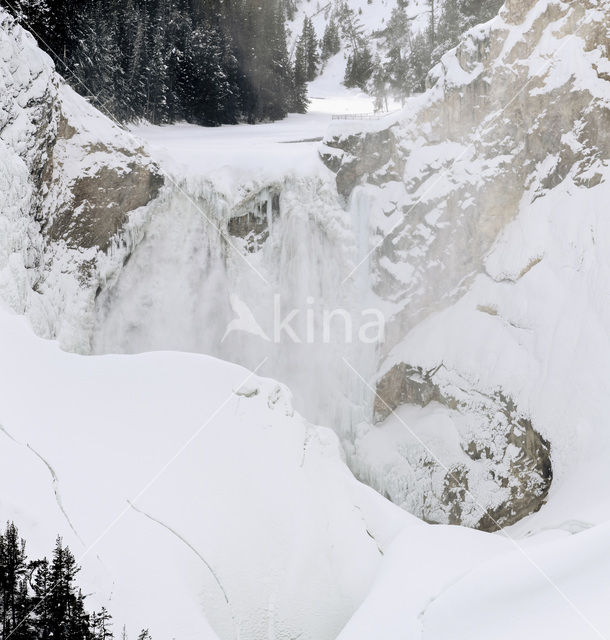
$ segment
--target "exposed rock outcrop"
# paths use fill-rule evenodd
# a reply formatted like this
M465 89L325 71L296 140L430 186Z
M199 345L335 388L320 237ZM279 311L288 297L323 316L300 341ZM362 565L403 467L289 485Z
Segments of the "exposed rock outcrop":
M378 382L375 403L375 422L381 422L400 406L410 404L424 408L434 402L444 407L462 423L457 435L459 448L466 456L460 462L444 463L433 451L434 445L426 442L426 434L420 435L419 452L431 475L441 475L444 479L426 495L427 505L421 505L421 515L429 520L460 524L465 522L464 505L469 509L467 521L470 526L489 531L513 524L542 506L549 491L552 479L551 446L533 427L531 420L517 409L513 401L500 391L486 395L469 388L466 380L451 380L441 366L429 371L401 363L391 368ZM492 496L476 495L469 488L482 481L499 485L499 491ZM395 491L391 497L398 503L404 502L408 497ZM440 505L443 517L434 520L434 512ZM438 503L436 508L430 508L436 499Z
M246 244L247 252L254 253L260 249L269 236L270 228L280 215L280 191L269 191L265 198L260 199L258 194L240 205L239 209L228 220L228 231L231 236L243 239ZM241 211L246 208L245 214Z
M45 235L52 242L64 241L69 248L80 248L87 249L96 247L107 252L113 240L123 228L128 219L129 212L147 205L158 196L163 179L160 174L151 172L141 165L133 162L128 164L126 173L114 167L102 166L96 174L75 179L71 187L72 199L53 216L52 221L45 231Z
M321 158L326 165L337 174L336 181L338 193L347 198L354 188L364 177L373 184L381 184L388 181L400 179L404 165L397 149L397 141L391 127L380 131L370 132L329 139L325 141L325 147L321 152Z

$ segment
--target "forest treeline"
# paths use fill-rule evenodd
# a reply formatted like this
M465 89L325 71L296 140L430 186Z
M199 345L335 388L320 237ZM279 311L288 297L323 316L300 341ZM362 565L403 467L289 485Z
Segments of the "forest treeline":
M344 84L349 87L360 87L375 97L377 108L381 110L386 106L389 97L402 100L411 95L424 91L427 74L440 60L443 55L458 44L460 36L472 26L485 22L496 16L505 0L427 0L423 3L418 3L418 12L424 11L426 28L417 30L413 29L413 16L409 0L397 0L383 28L367 38L357 13L349 6L349 0L336 0L335 8L327 28L332 34L339 24L348 54Z
M281 119L290 111L303 112L307 105L306 81L291 62L287 47L286 16L292 11L291 0L71 0L1 0L36 36L42 48L53 54L58 69L77 91L87 96L94 105L122 121L144 118L156 124L183 120L204 125Z
M427 74L444 53L456 45L463 31L496 15L504 0L426 0L417 4L418 15L425 14L426 29L413 29L412 0L395 0L382 29L372 34L365 32L359 13L347 0L301 1L309 15L322 13L326 22L323 33L316 33L310 17L305 18L300 33L289 39L286 24L296 16L298 0L71 0L0 0L35 34L41 47L54 55L58 69L76 90L88 97L94 105L122 122L145 119L157 124L184 120L195 124L212 125L282 119L288 112L305 112L308 104L307 85L322 71L327 60L342 50L346 57L345 86L361 88L374 96L378 110L387 108L388 98L401 99L424 90ZM295 42L289 51L288 40Z
M103 608L98 612L88 612L85 605L85 597L77 583L76 577L80 569L69 548L64 545L61 538L57 538L51 559L29 559L26 552L26 542L20 535L14 523L9 522L0 536L0 639L5 640L94 640L113 640L112 616ZM143 629L138 636L138 640L151 640L147 629ZM125 640L127 635L124 628L120 635Z

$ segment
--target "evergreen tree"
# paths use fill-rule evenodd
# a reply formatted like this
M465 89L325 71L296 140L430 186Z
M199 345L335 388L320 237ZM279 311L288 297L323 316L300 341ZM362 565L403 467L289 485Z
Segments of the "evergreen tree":
M375 112L388 111L389 82L387 73L378 56L377 56L373 64L373 71L371 81L371 92L375 100Z
M112 640L113 634L111 630L112 624L112 617L103 606L99 613L94 613L91 617L91 632L92 640Z
M337 20L340 25L341 34L352 51L356 50L361 46L366 43L363 26L355 13L346 0L341 0L337 6L336 12Z
M339 30L334 17L331 17L330 21L327 23L322 40L321 51L321 57L322 61L325 61L340 51L341 45Z
M29 622L24 620L28 613L27 586L28 567L25 551L25 541L20 538L17 529L13 523L7 523L5 531L0 537L0 587L2 598L0 602L2 631L2 638L6 639L9 635L15 638L25 638L28 634Z
M316 77L320 60L318 50L318 43L312 21L309 17L306 17L304 22L302 35L301 37L306 55L307 79L309 81L313 81Z
M422 93L425 89L425 82L428 72L432 65L432 54L431 41L424 32L414 37L412 47L408 59L407 73L405 81L405 87L408 95L415 93Z
M181 92L183 112L187 120L194 123L214 126L226 121L224 116L227 105L234 95L233 88L224 70L224 57L225 51L222 37L217 31L210 29L195 28L190 34L184 56L182 74L182 88Z
M270 42L271 74L270 83L273 96L269 96L268 102L269 106L268 117L272 119L281 119L288 113L292 101L293 87L293 77L286 44L286 31L284 11L282 4L278 3L273 12L273 27L270 34Z
M309 102L307 96L307 65L305 49L301 40L299 40L296 45L294 69L294 84L293 93L292 110L298 113L306 113Z
M404 6L400 3L393 10L385 28L377 34L380 41L380 48L385 51L385 61L383 65L383 73L387 81L389 88L396 97L402 98L410 94L408 79L409 71L409 57L411 53L412 41L409 21Z
M49 564L46 558L35 564L32 604L32 609L34 617L34 625L37 631L36 636L36 640L49 640L50 636L50 630L51 616L48 598L52 585L51 581Z
M363 45L359 48L354 50L348 57L344 81L345 87L358 87L365 90L368 81L371 77L373 72L373 58L370 50L367 45Z
M50 569L50 577L51 587L47 594L49 620L48 633L51 638L61 638L65 640L80 640L87 638L88 628L88 617L84 610L84 600L82 594L76 588L75 578L80 569L76 563L75 559L68 547L63 546L62 539L58 536L56 543Z

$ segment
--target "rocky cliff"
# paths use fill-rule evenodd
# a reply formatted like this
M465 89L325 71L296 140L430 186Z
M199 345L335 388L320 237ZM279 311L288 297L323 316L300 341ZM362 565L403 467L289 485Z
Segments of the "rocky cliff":
M564 196L567 210L588 199L589 192L606 180L609 154L609 5L605 2L512 1L507 2L499 17L470 31L428 76L428 92L410 100L400 117L388 123L373 123L364 131L338 129L327 137L320 156L336 174L337 188L352 209L364 195L373 203L370 254L359 269L369 269L373 290L389 307L392 319L377 381L373 433L367 430L355 447L363 477L395 501L433 521L465 523L487 529L509 524L540 508L549 493L554 441L546 419L537 420L531 395L541 383L530 375L533 364L520 371L508 344L538 360L534 324L545 324L532 308L537 286L545 287L542 273L549 261L551 239L536 230L527 239L505 238L508 227L524 229L526 221ZM435 448L435 435L418 427L426 410L450 418L444 440L455 438L454 446ZM391 457L370 463L371 448L393 427L405 432L386 436L396 443ZM490 291L476 302L468 318L454 309L484 280ZM409 415L409 427L389 415L403 405L419 408ZM508 290L524 283L518 310L508 303ZM434 336L427 333L427 321L443 310L445 327L436 322ZM505 334L498 342L489 340L487 326ZM557 215L555 234L569 241ZM483 325L479 336L468 336L470 327ZM415 345L415 335L433 345ZM407 433L412 426L419 438Z
M136 218L149 215L164 183L163 175L135 138L115 125L68 87L55 71L51 59L39 50L33 38L0 9L0 185L2 196L0 223L4 231L0 244L0 294L17 311L28 315L38 332L45 337L65 337L64 347L83 351L83 345L72 339L76 329L93 307L96 295L107 278L110 264L120 264L120 254L126 256L132 247L129 230Z

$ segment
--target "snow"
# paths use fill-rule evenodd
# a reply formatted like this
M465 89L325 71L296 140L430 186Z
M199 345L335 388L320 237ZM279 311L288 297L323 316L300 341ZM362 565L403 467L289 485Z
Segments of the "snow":
M609 527L605 525L572 536L566 533L550 532L530 539L520 540L517 548L511 541L496 535L483 534L454 527L408 528L394 543L386 554L376 582L368 597L339 636L338 640L365 640L372 637L382 637L386 640L414 637L429 640L488 638L507 640L537 637L545 640L596 639L607 637L610 621L605 604L608 594L607 574L609 566L606 550L610 535Z
M55 344L35 338L24 319L0 309L0 347L4 362L0 375L0 419L5 435L1 441L2 516L15 519L28 539L32 555L49 552L55 532L62 534L84 566L81 581L91 594L90 602L110 606L118 629L124 622L130 634L149 626L155 638L234 638L237 627L251 638L286 637L355 639L418 637L425 639L539 637L545 639L595 638L610 631L607 612L610 528L606 524L571 535L558 529L516 540L457 527L429 526L398 509L353 479L341 460L336 438L330 431L310 426L291 410L287 389L233 365L205 356L171 353L124 356L83 357L61 352ZM64 516L53 494L52 477L46 464L54 471Z
M224 639L242 633L252 637L295 635L313 639L334 638L367 592L381 557L380 552L391 540L407 516L355 480L342 462L335 434L310 425L293 412L288 391L271 380L263 379L239 367L205 356L161 352L137 356L83 357L61 352L55 344L34 337L25 320L1 308L0 313L0 351L4 363L0 375L0 421L5 431L0 452L3 478L2 518L15 518L33 553L48 553L57 532L63 534L84 567L82 581L95 602L107 602L117 626L125 623L132 633L149 626L154 638L214 638L207 619ZM52 496L52 476L37 454L53 469L66 519ZM244 395L240 390L246 384L257 390Z
M167 167L171 167L172 173L180 176L209 175L214 179L222 182L227 173L237 181L251 178L253 174L262 180L271 181L279 179L292 170L297 175L309 175L321 171L317 152L319 139L324 133L331 118L328 114L318 113L304 115L292 114L280 122L254 125L226 125L215 128L206 128L184 123L166 126L142 125L132 128L134 135L146 141L153 154Z
M166 126L157 126L146 123L130 128L135 137L145 140L154 156L173 175L183 177L205 175L217 183L242 183L254 177L262 182L276 181L291 175L299 177L316 175L326 172L318 157L320 141L328 131L333 115L374 114L374 99L358 89L348 89L342 85L345 62L341 52L329 60L323 72L309 86L310 105L306 114L289 114L285 119L273 123L226 125L213 128L190 125L185 123ZM391 110L397 109L398 105L391 103ZM363 122L357 121L360 128Z
M308 110L309 114L324 113L329 113L337 115L358 114L374 114L374 98L357 88L346 88L343 84L345 69L345 56L344 52L339 52L326 62L319 76L308 84L308 94L311 103ZM391 111L399 107L396 103L391 102L389 106Z
M601 184L586 190L569 177L540 198L526 191L517 216L501 231L478 274L455 300L418 322L383 365L404 361L430 368L442 363L482 391L505 390L552 443L554 478L547 505L500 535L425 524L357 481L349 471L337 435L295 412L294 405L341 433L347 422L377 473L397 484L409 482L405 453L417 433L447 465L460 460L460 416L440 406L404 407L378 428L360 423L367 390L345 368L342 357L373 376L375 355L357 347L290 346L238 340L219 348L233 312L243 304L270 335L263 313L279 290L286 305L302 305L308 295L330 305L362 303L373 274L363 269L353 284L343 280L376 238L399 224L406 188L401 182L357 188L347 206L335 194L332 175L318 159L319 142L329 127L346 135L362 124L332 122L331 113L372 111L369 98L340 86L344 59L340 53L311 86L312 109L278 123L204 129L188 125L134 127L174 183L161 208L132 223L139 240L112 291L99 297L94 335L99 352L171 349L133 355L77 356L35 336L22 314L31 305L45 306L56 291L32 292L36 247L30 243L28 160L29 122L12 120L0 141L0 296L0 444L1 517L16 520L34 555L49 554L56 533L61 533L83 565L81 579L93 605L105 604L131 635L148 626L156 640L253 638L314 640L538 638L556 640L609 636L610 557L609 438L607 399L610 394L609 223L605 204L610 196L609 169L600 164ZM242 260L219 241L202 212L218 225L254 202L266 202L280 185L283 212L263 250ZM69 90L61 87L62 103L88 136L124 145L126 137ZM423 164L439 168L464 151L455 141L425 146L419 142L406 167L405 180L421 180ZM458 165L454 177L464 184L501 170L501 156L485 164L475 158ZM44 82L31 41L25 44L33 65L20 70L35 96ZM417 229L421 256L441 218L434 210ZM385 263L398 279L418 276L408 255L399 263ZM386 5L357 0L370 29ZM95 170L64 148L67 172ZM564 67L546 79L545 92L556 88L570 76ZM4 100L1 124L10 121L11 100ZM291 382L296 400L285 386L261 374ZM252 266L271 282L271 288L261 285ZM555 164L548 159L537 168L546 174ZM179 351L218 353L223 359ZM388 120L364 126L384 128Z

